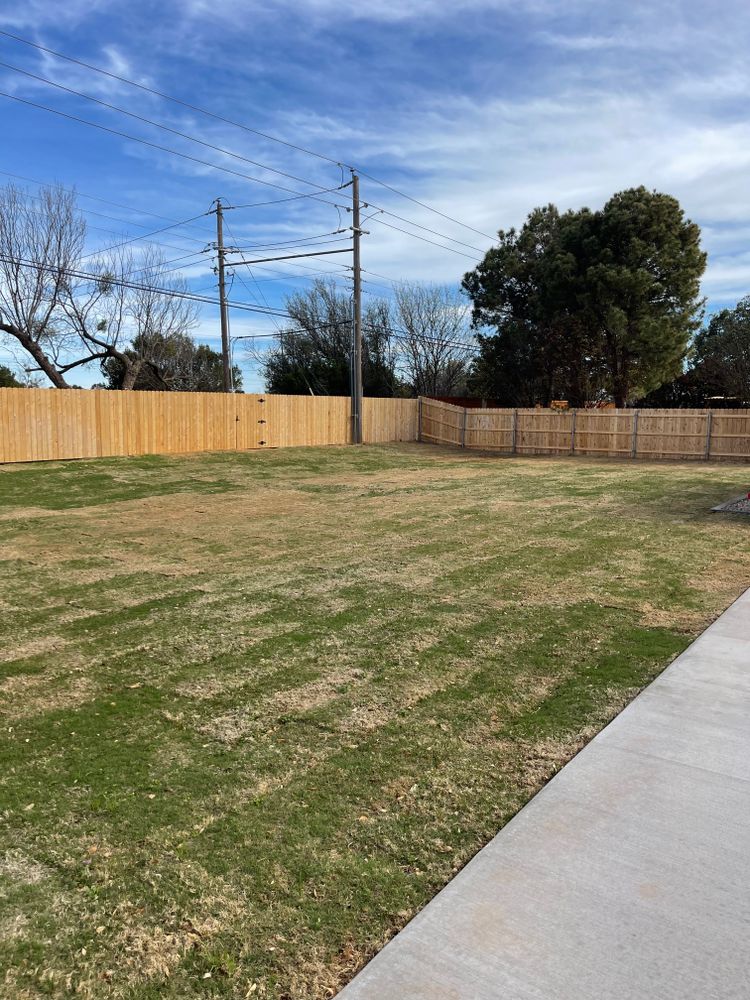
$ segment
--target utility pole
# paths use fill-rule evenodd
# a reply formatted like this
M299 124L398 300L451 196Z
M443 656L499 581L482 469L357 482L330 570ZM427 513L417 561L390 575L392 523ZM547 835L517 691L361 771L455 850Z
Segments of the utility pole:
M232 372L230 352L229 321L225 284L225 252L223 238L223 208L220 197L216 201L217 237L218 272L221 328L222 350L223 392L232 392Z
M353 260L353 312L354 316L353 347L351 358L352 378L351 376L352 388L351 407L352 415L352 441L356 444L362 444L362 398L363 394L362 371L362 323L360 243L361 232L360 225L359 176L352 170Z

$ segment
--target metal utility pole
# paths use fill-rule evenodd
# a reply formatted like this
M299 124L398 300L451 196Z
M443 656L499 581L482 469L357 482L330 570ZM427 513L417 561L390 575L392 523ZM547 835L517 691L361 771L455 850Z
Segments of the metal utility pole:
M229 320L225 284L225 252L223 238L223 211L221 199L216 199L217 236L218 272L220 310L222 349L223 392L232 392L232 370L230 353Z
M363 394L362 371L362 323L360 243L361 232L360 225L359 176L352 170L353 258L353 312L354 316L353 337L353 349L351 355L351 373L352 393L351 401L352 423L352 441L356 444L362 444L362 398Z

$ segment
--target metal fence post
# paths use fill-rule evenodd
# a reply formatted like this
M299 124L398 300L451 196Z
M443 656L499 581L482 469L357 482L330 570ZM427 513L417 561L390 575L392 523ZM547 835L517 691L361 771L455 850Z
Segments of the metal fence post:
M638 432L639 410L636 409L634 412L631 457L636 459L637 455L637 438Z
M576 421L577 410L574 409L572 412L571 435L571 444L570 446L571 454L575 454L575 443Z
M466 447L466 433L467 417L468 409L464 406L463 412L461 434L461 447L464 448Z
M423 400L420 395L418 398L418 416L417 437L417 441L420 442L422 441L422 427L423 413L422 415Z
M713 415L712 411L710 411L706 414L707 420L705 452L705 460L709 460L710 456Z
M518 411L516 408L513 412L512 431L511 451L514 455L516 453L517 443L517 433Z

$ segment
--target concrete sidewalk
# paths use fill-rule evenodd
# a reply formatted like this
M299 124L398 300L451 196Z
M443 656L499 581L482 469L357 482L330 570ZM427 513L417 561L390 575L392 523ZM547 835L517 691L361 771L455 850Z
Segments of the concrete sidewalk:
M750 997L750 594L749 590L552 780L382 952L339 995L339 1000L651 1000L746 1000Z

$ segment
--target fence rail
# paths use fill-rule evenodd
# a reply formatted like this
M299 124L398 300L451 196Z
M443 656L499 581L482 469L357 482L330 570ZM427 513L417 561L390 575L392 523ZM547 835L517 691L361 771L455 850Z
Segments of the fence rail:
M523 455L544 454L573 454L597 456L750 461L750 410L689 410L685 409L621 410L466 409L454 405L423 398L420 405L420 440L469 448Z
M157 392L128 392L95 390L17 389L0 389L0 463L132 455L256 449L308 445L342 445L351 442L349 397ZM363 435L366 443L416 440L418 402L414 399L365 398L363 402Z

